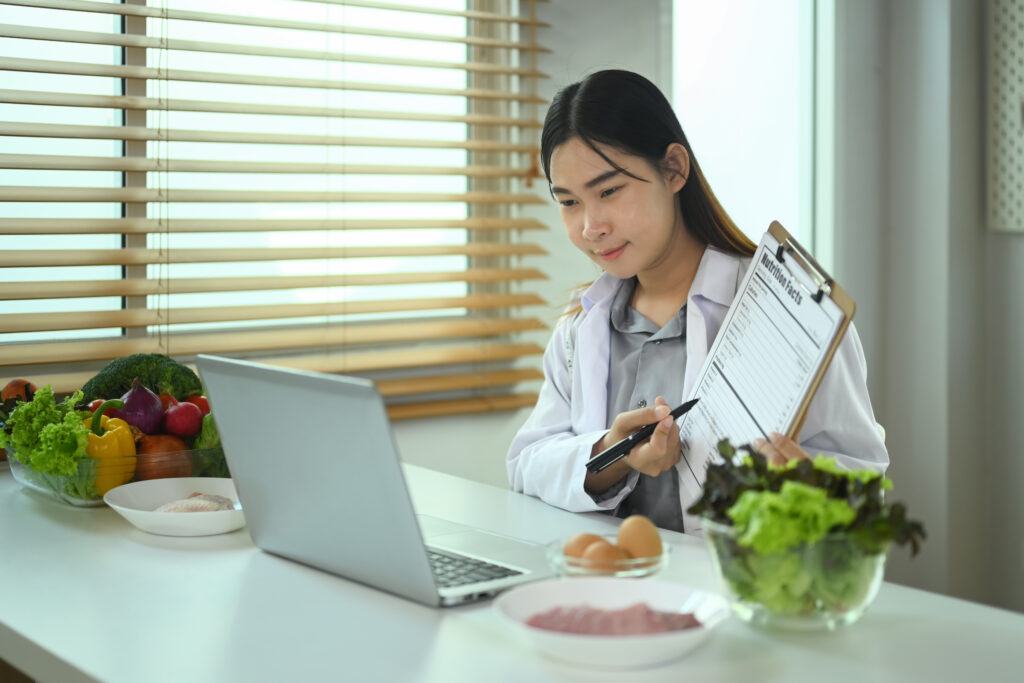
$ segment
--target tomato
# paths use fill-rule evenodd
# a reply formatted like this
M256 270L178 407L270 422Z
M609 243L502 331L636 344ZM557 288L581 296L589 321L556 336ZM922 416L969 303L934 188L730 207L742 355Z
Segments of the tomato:
M201 409L203 417L204 416L210 413L210 409L209 402L206 396L202 395L194 395L185 399L185 401L196 405Z
M95 399L88 404L88 410L93 414L105 401L105 399ZM103 412L105 416L112 417L116 409L114 407L110 407Z
M162 410L166 412L168 408L176 403L176 402L172 395L165 392L161 392L158 396L162 404Z

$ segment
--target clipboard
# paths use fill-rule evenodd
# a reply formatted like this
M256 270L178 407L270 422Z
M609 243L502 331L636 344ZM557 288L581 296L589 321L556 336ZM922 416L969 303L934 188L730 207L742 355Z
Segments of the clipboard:
M680 463L680 482L698 496L703 483L703 469L718 458L717 443L725 437L737 446L776 431L796 439L807 416L808 407L854 315L855 301L776 220L763 235L752 261L687 398L701 398L680 429L684 463Z
M792 256L800 268L809 275L818 288L811 296L814 301L821 303L823 297L828 297L842 313L842 319L804 397L793 423L783 433L791 438L796 439L804 423L810 403L856 311L856 304L852 298L783 227L779 222L773 221L768 231L780 244L776 251L776 258L783 263L787 254Z

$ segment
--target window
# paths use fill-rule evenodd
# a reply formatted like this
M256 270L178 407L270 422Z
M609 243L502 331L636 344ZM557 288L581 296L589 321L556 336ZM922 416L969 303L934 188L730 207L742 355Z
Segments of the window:
M814 179L815 3L810 0L733 0L715 3L697 0L674 0L674 51L673 100L677 113L706 177L725 209L750 238L757 242L773 220L778 220L805 246L814 252Z
M517 341L517 334L544 326L525 312L542 302L529 287L544 275L528 262L543 251L528 238L544 225L519 216L520 206L543 201L524 189L535 177L539 109L533 0L424 0L399 3L345 0L240 2L231 0L32 1L5 3L5 23L0 29L0 140L0 368L66 394L80 386L110 359L133 353L163 352L187 363L196 353L215 353L322 371L360 374L377 380L395 418L520 407L535 402L535 394L516 392L516 384L542 377L534 363L542 348Z

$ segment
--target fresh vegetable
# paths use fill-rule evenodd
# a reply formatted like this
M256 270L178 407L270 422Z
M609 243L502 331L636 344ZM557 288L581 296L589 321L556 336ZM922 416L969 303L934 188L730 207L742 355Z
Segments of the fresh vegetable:
M795 481L784 481L779 492L749 490L742 493L736 503L727 511L737 529L742 531L739 537L739 544L751 547L759 554L766 555L777 553L804 543L814 543L821 539L833 528L841 528L853 521L856 513L846 500L828 498L826 490Z
M108 406L116 408L123 408L123 402L115 399L103 403L90 417L82 421L89 428L87 454L98 462L94 463L95 477L93 484L93 496L102 496L113 488L129 482L133 477L136 467L136 450L134 438L128 423L121 419L107 417L105 411Z
M137 377L133 382L130 390L121 397L123 408L116 410L114 416L122 419L129 424L138 428L146 434L155 434L159 432L163 418L163 407L159 398L155 393L144 386Z
M87 410L91 413L95 413L96 410L105 403L108 402L104 399L96 399L88 403ZM116 409L114 406L105 408L103 414L112 417Z
M782 467L770 466L763 456L746 447L747 454L738 459L735 448L724 440L717 446L725 461L708 466L702 497L688 510L689 514L703 516L716 522L736 527L749 533L745 545L753 545L755 540L764 547L789 547L803 543L813 543L831 531L844 531L853 535L867 552L880 552L891 542L911 545L912 555L916 555L925 533L921 523L907 520L905 508L901 503L885 504L884 490L892 489L892 481L872 470L842 470L831 457L791 461ZM825 495L809 494L805 488L791 486L786 494L781 493L785 482L795 482L824 491ZM843 502L854 515L836 513L836 508L824 503L825 499ZM741 498L748 492L752 494L741 503Z
M211 413L208 399L205 395L196 395L188 396L185 401L197 405L201 410L204 416Z
M0 402L0 431L4 430L8 416L15 406L15 400L13 399L9 401ZM4 462L7 458L6 449L1 447L0 448L0 462Z
M201 429L193 444L194 449L205 449L219 447L221 444L218 430L212 414L207 414L202 419L202 424Z
M202 385L198 376L192 369L168 356L161 354L134 354L113 360L83 386L84 399L88 401L92 399L123 395L130 389L135 378L139 378L143 385L154 392L163 390L180 399L202 392Z
M167 409L172 406L175 400L173 396L165 391L160 391L158 394L158 398L160 399L162 406L163 410L166 412Z
M203 414L198 405L190 402L179 402L171 397L171 405L164 410L163 420L164 430L168 433L184 437L190 437L199 433L202 427Z
M777 613L801 614L817 610L844 612L864 603L880 576L879 566L891 544L909 545L914 556L926 534L921 523L907 519L904 505L884 502L884 494L893 484L881 474L868 470L842 470L832 458L820 457L773 466L748 446L742 458L726 440L717 445L725 462L708 466L703 495L687 512L708 519L705 532L713 545L723 577L740 599L758 603Z
M19 378L13 379L6 383L2 390L0 390L0 403L5 403L12 399L28 402L32 400L39 387L30 381Z
M217 427L212 414L206 414L202 420L202 428L192 445L195 450L194 464L195 470L192 476L222 477L230 477L231 475L226 462Z
M137 443L137 455L146 457L139 457L136 467L135 478L139 480L173 477L184 477L191 476L193 468L192 457L187 444L180 438L172 435L158 434L156 435L143 435Z
M13 379L6 384L0 393L0 430L3 430L7 419L19 402L32 400L37 390L36 385L24 379ZM7 457L6 449L0 446L0 462L6 461Z
M41 473L69 476L75 475L78 470L78 462L86 457L88 428L81 423L88 414L76 410L74 406L82 400L80 391L58 403L50 385L46 385L34 394L33 400L19 403L10 413L0 434L0 447L7 449L9 454L27 467Z

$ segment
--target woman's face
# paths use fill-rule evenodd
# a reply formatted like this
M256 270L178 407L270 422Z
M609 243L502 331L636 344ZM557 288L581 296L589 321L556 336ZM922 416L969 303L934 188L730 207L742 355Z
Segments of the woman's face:
M676 196L685 181L685 170L666 172L655 168L645 159L599 144L598 148L613 162L637 178L631 177L616 169L579 138L572 138L554 150L551 159L551 190L560 207L560 213L571 242L607 272L621 279L652 272L671 259L681 244L684 230Z

